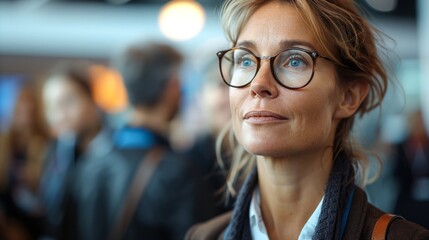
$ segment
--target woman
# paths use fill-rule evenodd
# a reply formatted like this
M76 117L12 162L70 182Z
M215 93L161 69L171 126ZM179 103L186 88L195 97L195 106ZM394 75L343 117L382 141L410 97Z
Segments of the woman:
M232 116L232 128L239 145L236 149L227 185L231 194L235 193L236 183L247 177L241 187L232 216L224 215L207 224L191 229L188 235L190 239L217 239L222 232L228 239L370 239L375 222L383 213L368 203L364 192L353 183L358 177L357 169L365 169L365 155L351 143L349 134L356 114L363 115L380 105L386 91L387 77L376 49L375 32L358 12L354 1L298 0L226 0L222 10L223 27L234 48L218 53L223 80L230 86L230 105ZM388 230L387 239L429 239L429 232L420 226L401 219L394 219Z
M103 120L103 115L94 99L90 66L73 63L63 63L54 68L44 83L42 92L46 118L52 132L56 137L56 141L52 143L47 159L47 165L42 178L42 202L44 207L46 220L46 234L62 239L69 239L73 238L72 232L77 223L75 218L76 210L71 201L72 197L82 192L76 184L78 177L79 169L85 164L90 164L96 159L103 158L111 149L111 132Z
M0 231L9 234L21 232L27 239L36 238L40 233L40 210L37 199L39 190L40 178L43 167L47 148L48 136L42 119L42 111L36 88L32 83L25 83L21 88L17 97L13 116L10 127L6 133L0 135L0 217L3 210L7 220L7 225Z

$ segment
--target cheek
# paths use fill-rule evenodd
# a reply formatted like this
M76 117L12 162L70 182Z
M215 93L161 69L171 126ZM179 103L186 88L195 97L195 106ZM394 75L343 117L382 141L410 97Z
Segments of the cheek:
M240 110L242 107L245 101L246 97L246 89L240 89L230 88L229 93L229 101L231 116L233 130L236 137L239 142L242 143L242 135L243 133L241 128L243 120L243 114Z
M292 105L295 113L293 124L291 130L296 134L296 139L301 139L303 143L304 141L311 145L319 143L324 144L329 144L334 133L336 125L334 121L334 116L337 106L337 100L335 86L320 91L312 91L312 93L306 94L312 98L305 97L299 99L301 99L300 103L298 102Z
M317 99L312 105L308 106L302 106L302 104L300 109L296 109L291 130L295 133L296 139L300 139L304 142L311 144L315 144L315 142L320 141L326 141L328 137L331 130L332 120L332 116L333 114L330 106L325 103L327 102L317 102Z
M332 138L335 131L335 125L333 121L333 115L335 111L335 105L331 90L324 92L313 91L291 92L283 94L284 98L271 105L273 109L277 109L278 112L288 114L290 121L283 124L264 127L257 127L250 126L243 121L241 108L246 103L245 99L236 94L230 95L231 99L231 108L234 132L238 140L248 152L258 155L277 156L290 156L318 150L332 144Z

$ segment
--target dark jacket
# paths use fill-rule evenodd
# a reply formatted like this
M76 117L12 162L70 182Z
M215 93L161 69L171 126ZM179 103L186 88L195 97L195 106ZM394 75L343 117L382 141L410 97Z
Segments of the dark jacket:
M421 146L421 149L417 148L420 146L416 142L411 139L394 146L394 152L392 162L395 163L394 170L394 177L398 182L399 192L394 212L418 223L427 228L429 228L429 201L428 194L429 188L428 184L429 174L429 157L424 157L429 155L429 142L425 142L426 144Z
M93 164L88 162L97 160L106 157L113 148L112 138L112 131L109 126L104 125L102 129L88 146L85 152L77 153L77 144L75 136L62 136L51 144L49 151L47 155L46 164L41 183L41 202L44 212L44 224L45 226L44 235L50 238L57 239L67 239L70 232L74 232L75 218L75 209L70 200L70 189L74 188L77 181L73 178L77 175L76 173L82 164Z
M148 150L158 146L163 146L164 152L159 164L148 183L141 197L124 239L183 239L187 229L194 223L208 219L199 215L198 202L204 201L204 197L197 194L199 187L198 174L186 159L171 150L167 141L162 137L146 129L124 128L116 133L114 146L108 154L103 157L84 162L78 166L73 177L75 181L69 189L68 195L70 212L74 223L73 230L66 235L67 239L92 240L102 240L107 239L117 219L119 210L122 206L124 198L139 166L144 159Z
M365 192L356 186L353 199L343 238L344 240L353 239L357 239L370 240L374 226L379 217L384 214L383 212L372 205L368 203ZM226 229L228 226L233 228L237 224L230 224L231 217L231 213L227 213L202 224L196 225L189 230L185 239L196 240L206 240L229 239ZM389 227L386 239L397 240L395 239L405 240L409 239L420 240L429 240L429 231L418 225L408 221L400 219L395 219ZM243 214L248 216L249 209L236 205L235 214ZM240 194L251 194L252 192L246 193L241 191ZM247 218L246 224L249 225L249 219ZM250 236L250 231L244 235ZM248 230L251 228L249 227L243 228ZM250 239L247 237L243 237L243 239ZM244 204L249 206L250 204Z
M227 174L217 163L215 147L215 138L211 135L207 134L199 137L191 149L186 153L190 161L191 160L193 165L197 167L202 174L203 178L202 181L205 186L205 190L211 199L212 200L201 204L204 211L211 215L210 218L217 216L232 209L232 201L230 201L226 204L224 200L224 196L221 191L223 189Z

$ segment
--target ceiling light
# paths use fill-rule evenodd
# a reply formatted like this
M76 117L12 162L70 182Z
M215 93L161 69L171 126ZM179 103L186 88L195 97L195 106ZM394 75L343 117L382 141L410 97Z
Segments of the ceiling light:
M203 8L198 2L191 0L173 0L163 6L161 9L159 17L159 26L162 33L168 38L175 41L181 41L188 40L194 37L200 33L204 25L205 19L205 13Z

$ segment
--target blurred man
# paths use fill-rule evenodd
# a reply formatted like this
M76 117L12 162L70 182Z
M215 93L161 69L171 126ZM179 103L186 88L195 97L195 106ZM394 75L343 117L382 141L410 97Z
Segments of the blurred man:
M171 150L168 140L170 124L179 109L181 94L179 73L182 57L176 50L169 46L161 44L143 44L130 47L116 60L115 65L123 77L130 105L129 114L126 125L114 134L114 148L108 156L82 168L76 181L81 190L75 194L78 218L78 225L74 239L183 239L185 232L193 223L208 218L199 214L198 207L203 199L199 197L199 187L198 174L186 160Z

